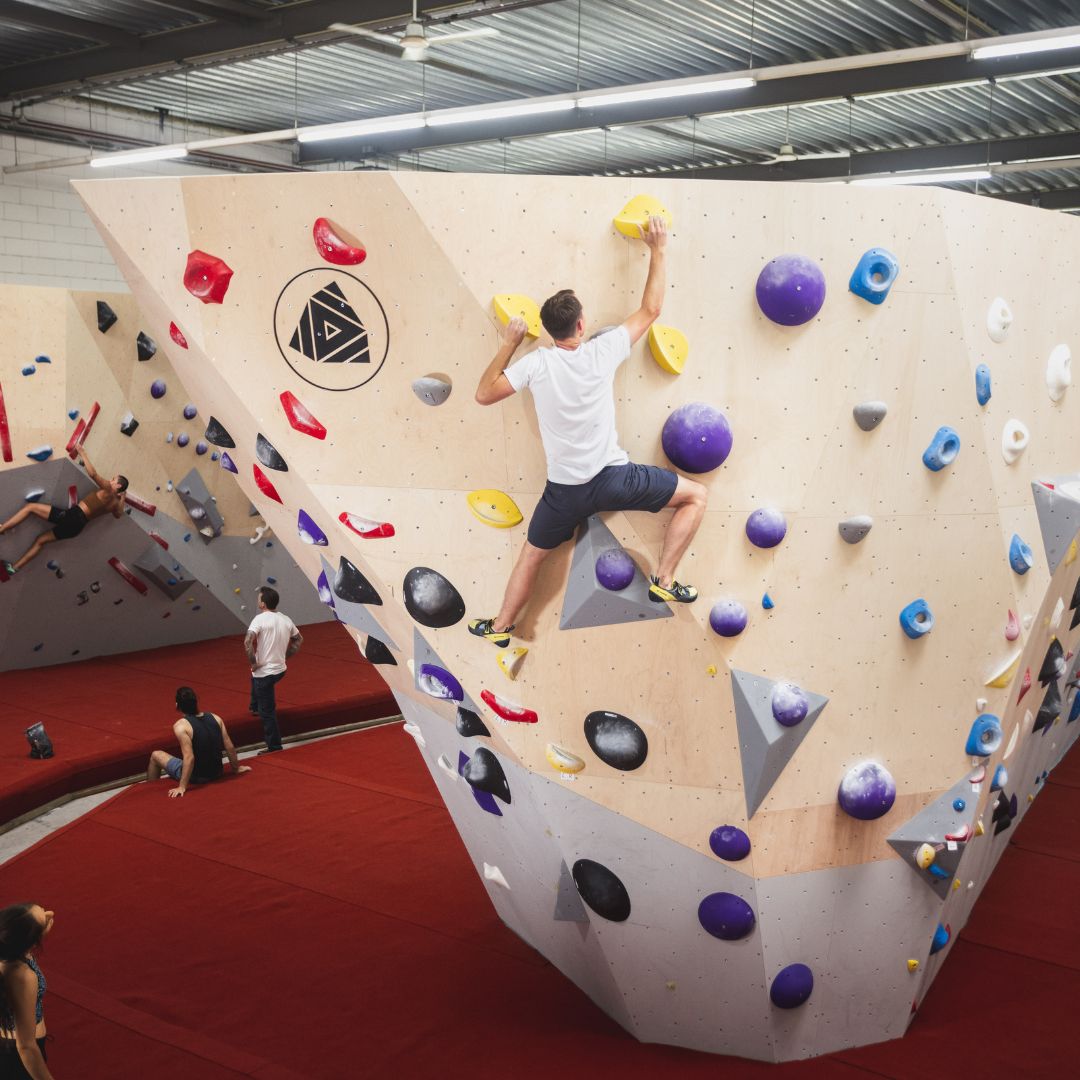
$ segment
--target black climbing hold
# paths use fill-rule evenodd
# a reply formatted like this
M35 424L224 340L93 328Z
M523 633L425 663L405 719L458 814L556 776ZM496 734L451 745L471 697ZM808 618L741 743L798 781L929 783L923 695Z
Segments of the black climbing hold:
M1052 681L1048 688L1033 725L1033 732L1043 730L1052 726L1061 713L1062 705L1062 697L1056 681Z
M371 584L355 565L342 555L339 561L339 567L334 579L333 590L338 597L346 602L381 605L383 600Z
M448 627L458 622L465 615L465 604L460 594L450 581L435 570L425 567L414 567L407 572L403 584L404 603L408 612L419 624L434 628Z
M259 432L256 443L256 455L259 461L268 468L278 471L288 471L287 464L279 453L263 435Z
M156 353L158 345L144 332L140 331L137 337L136 341L138 360L142 362L150 360Z
M382 641L369 634L366 645L364 655L367 660L374 665L395 665L398 663L389 649Z
M1011 801L1003 791L999 791L991 822L995 825L994 834L996 836L1010 827L1016 810L1015 795Z
M579 893L586 904L599 915L612 921L620 922L628 920L631 910L631 902L625 886L613 872L601 864L587 859L582 859L575 862L571 872Z
M507 804L511 804L511 795L504 771L496 756L489 750L483 747L478 747L464 766L462 774L467 782L475 789L491 794Z
M593 752L606 764L622 771L630 771L638 768L645 762L648 752L648 741L644 731L630 719L618 713L606 711L594 711L586 717L584 725L585 736Z
M122 418L120 430L122 434L126 436L132 436L139 425L138 421L130 411Z
M490 736L490 732L478 714L460 705L457 709L456 722L456 729L462 737Z
M225 448L235 448L236 444L224 426L214 417L210 415L205 433L205 439L213 445Z
M1067 668L1062 645L1055 637L1051 642L1043 661L1039 674L1039 680L1041 685L1045 686L1063 676Z
M97 303L97 322L98 328L101 333L106 333L117 321L118 317L110 306L104 301L99 300Z

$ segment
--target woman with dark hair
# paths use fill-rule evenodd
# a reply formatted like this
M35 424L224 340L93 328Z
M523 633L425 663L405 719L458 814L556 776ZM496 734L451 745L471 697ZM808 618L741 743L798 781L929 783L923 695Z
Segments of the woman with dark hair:
M29 1077L33 1080L53 1080L46 1063L45 1042L47 1036L42 1007L46 981L32 954L53 925L54 913L32 903L21 903L4 908L0 913L0 1060L0 1080Z

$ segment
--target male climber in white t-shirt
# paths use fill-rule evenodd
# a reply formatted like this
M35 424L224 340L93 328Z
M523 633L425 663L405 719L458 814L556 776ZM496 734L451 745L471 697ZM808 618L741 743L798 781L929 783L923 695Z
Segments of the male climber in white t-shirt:
M563 290L546 300L541 309L541 322L554 341L554 347L539 347L508 369L509 362L525 334L525 321L514 317L505 327L501 346L479 382L475 400L482 405L493 405L527 386L532 394L547 463L548 483L529 523L527 540L509 579L500 611L494 618L471 620L468 630L504 649L510 642L515 619L528 599L541 563L552 550L572 538L579 523L599 511L674 509L648 595L653 601L690 603L697 598L697 590L674 580L675 568L700 525L708 496L704 486L661 467L632 463L618 441L613 392L613 376L634 345L660 315L666 284L667 225L660 217L651 217L641 237L650 250L650 264L640 308L619 325L586 341L583 308L572 290Z
M275 686L286 674L286 661L298 651L303 642L302 636L290 618L277 610L280 594L269 586L261 586L257 590L259 612L251 622L244 639L244 648L251 672L251 688L250 711L259 715L263 728L266 750L259 753L275 752L283 749L277 721Z

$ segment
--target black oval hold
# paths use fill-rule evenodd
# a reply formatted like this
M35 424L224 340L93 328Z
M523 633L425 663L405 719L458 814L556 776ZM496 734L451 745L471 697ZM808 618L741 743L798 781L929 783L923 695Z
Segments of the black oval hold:
M456 728L459 734L465 737L490 736L490 731L477 713L460 705L457 710L456 721Z
M367 660L374 665L397 665L397 662L389 648L381 640L369 635L366 643L364 655Z
M613 872L601 864L587 859L582 859L575 862L571 871L576 887L584 902L597 914L611 921L620 922L628 920L631 910L631 902L625 886Z
M261 464L271 469L284 472L289 470L287 464L279 453L273 446L262 434L258 432L256 443L256 455Z
M410 569L404 578L403 587L404 600L407 611L420 624L433 628L448 627L458 622L465 615L465 604L459 592L447 578L433 569L421 566Z
M236 444L224 426L214 417L210 415L204 437L207 441L216 446L224 448L235 448Z
M136 340L138 361L143 362L148 361L156 354L157 348L156 342L144 332L140 331Z
M353 603L382 605L381 597L363 574L346 558L342 556L339 561L339 565L333 584L333 592L342 600Z
M491 794L507 804L511 804L511 795L504 771L496 756L489 750L483 747L478 747L464 766L462 775L472 788Z
M645 762L648 752L648 741L645 733L636 723L619 713L607 711L593 711L585 718L584 733L591 749L606 764L622 771L630 771L638 768Z
M1055 637L1051 642L1043 661L1039 674L1040 684L1044 686L1064 675L1067 667L1062 645Z
M118 317L109 304L101 300L97 300L97 325L100 332L105 333L117 322Z

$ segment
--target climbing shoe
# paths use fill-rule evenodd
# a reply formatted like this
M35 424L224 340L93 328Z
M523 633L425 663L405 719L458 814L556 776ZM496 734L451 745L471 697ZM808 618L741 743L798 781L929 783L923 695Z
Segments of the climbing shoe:
M698 593L695 587L683 585L673 580L672 585L666 588L660 585L658 577L652 576L649 591L649 600L656 602L667 602L690 603L697 599Z
M18 573L18 571L11 562L4 560L3 565L6 572L10 577Z
M514 628L513 624L506 631L495 631L492 626L493 620L489 619L479 619L470 621L468 628L470 633L490 641L500 649L508 647L511 640L511 632Z

